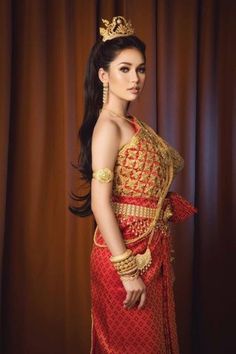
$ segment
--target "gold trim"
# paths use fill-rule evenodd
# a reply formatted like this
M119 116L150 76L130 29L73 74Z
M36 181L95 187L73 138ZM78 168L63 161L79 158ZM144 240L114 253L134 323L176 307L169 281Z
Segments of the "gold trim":
M174 170L173 161L170 150L168 146L162 138L157 134L156 134L154 130L149 129L149 126L140 120L138 118L137 120L141 127L149 136L153 136L153 131L162 147L167 153L169 162L168 171L166 175L166 181L165 185L161 191L160 190L160 195L157 195L158 201L155 210L156 211L152 221L146 231L137 237L129 240L124 240L124 244L130 244L136 242L145 238L149 235L149 238L145 252L141 255L145 256L153 237L155 228L159 219L163 204L166 196L168 192L170 186L173 180ZM96 229L94 235L94 241L95 245L102 248L107 247L106 245L99 244L96 240ZM142 130L140 129L138 132Z
M151 208L138 205L115 202L112 202L112 206L115 213L124 215L128 216L132 216L148 218L154 218L156 210L156 208Z

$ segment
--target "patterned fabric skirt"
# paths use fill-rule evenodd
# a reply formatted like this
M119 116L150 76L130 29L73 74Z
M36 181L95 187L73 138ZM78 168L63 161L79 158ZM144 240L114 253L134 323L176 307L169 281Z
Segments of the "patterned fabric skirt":
M179 354L175 316L175 308L173 294L172 268L170 261L170 233L169 226L160 219L157 224L150 247L152 255L152 263L149 269L141 276L146 286L146 301L144 307L140 309L136 306L129 309L123 308L123 302L126 297L126 292L117 272L109 259L111 254L108 248L99 247L94 244L92 248L90 270L92 307L91 312L92 321L91 336L91 349L90 354ZM150 220L138 217L118 215L117 220L124 239L130 239L136 237L138 232L143 232ZM151 207L155 207L157 200L140 198L120 197L118 201ZM147 246L148 238L127 245L135 254L144 252ZM100 244L105 244L98 228L95 229L96 240Z

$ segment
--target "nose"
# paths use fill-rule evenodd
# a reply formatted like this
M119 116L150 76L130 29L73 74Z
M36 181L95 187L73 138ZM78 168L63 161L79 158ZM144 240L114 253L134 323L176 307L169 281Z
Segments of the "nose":
M131 74L131 80L132 82L137 83L139 81L139 77L137 72L135 71L137 70L133 70Z

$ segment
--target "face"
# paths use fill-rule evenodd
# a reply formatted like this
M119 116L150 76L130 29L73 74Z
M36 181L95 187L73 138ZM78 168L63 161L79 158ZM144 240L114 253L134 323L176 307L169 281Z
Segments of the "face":
M109 100L116 98L127 101L132 101L136 99L141 92L143 88L145 80L145 64L144 59L141 52L135 48L129 48L121 51L110 64L108 71L101 72L102 81L109 84Z

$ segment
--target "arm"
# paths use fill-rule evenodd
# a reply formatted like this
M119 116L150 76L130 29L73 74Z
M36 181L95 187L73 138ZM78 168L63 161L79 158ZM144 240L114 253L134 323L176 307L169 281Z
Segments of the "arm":
M91 184L91 207L98 226L110 251L113 256L119 255L125 252L126 248L113 210L111 205L112 181L108 183L102 183L93 178ZM98 123L93 135L92 144L92 170L94 171L106 167L113 171L119 147L120 137L119 127L113 121L105 120Z
M91 184L91 207L98 226L107 245L113 257L121 255L127 250L115 215L111 205L112 185L112 181L106 183L102 183L96 179L93 178ZM107 120L99 121L94 130L92 141L92 170L95 171L106 167L113 171L118 152L120 140L120 131L115 122ZM122 282L127 294L123 304L127 308L133 307L137 302L139 300L138 308L142 308L145 302L146 296L146 288L141 276L133 280L122 280Z

